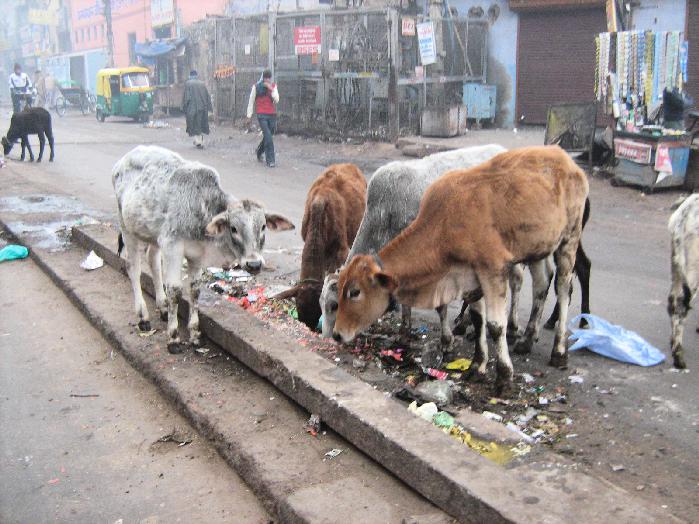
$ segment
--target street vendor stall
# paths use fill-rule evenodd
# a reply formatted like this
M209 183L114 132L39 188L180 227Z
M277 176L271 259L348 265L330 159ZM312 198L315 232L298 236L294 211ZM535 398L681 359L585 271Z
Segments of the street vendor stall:
M680 31L626 31L613 33L602 33L596 38L597 58L595 93L605 112L615 120L613 183L640 186L649 190L662 187L684 186L690 151L691 135L685 131L682 116L683 88L687 78L687 45Z

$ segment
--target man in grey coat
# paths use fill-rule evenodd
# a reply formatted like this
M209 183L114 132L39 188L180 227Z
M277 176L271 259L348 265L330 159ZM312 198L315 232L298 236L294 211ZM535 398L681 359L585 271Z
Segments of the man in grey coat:
M189 136L194 137L194 145L203 150L203 134L209 135L208 113L213 110L210 96L208 91L204 82L198 79L198 75L196 71L191 71L189 79L185 82L182 109L186 117L186 131Z

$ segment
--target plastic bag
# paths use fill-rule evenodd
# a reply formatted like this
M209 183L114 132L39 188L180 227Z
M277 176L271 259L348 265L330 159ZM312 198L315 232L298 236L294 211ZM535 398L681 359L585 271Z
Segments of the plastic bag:
M22 259L28 256L29 251L26 247L19 245L14 245L10 244L1 249L0 250L0 262L18 259Z
M97 269L103 266L104 262L102 258L97 255L94 251L90 251L89 255L86 258L80 265L82 268L89 271Z
M572 333L569 339L576 342L569 348L569 352L584 348L609 358L641 366L650 366L657 365L665 359L665 355L634 332L627 330L620 326L614 325L599 317L589 314L581 314L571 320L569 326ZM575 329L580 319L586 319L589 325L587 329Z

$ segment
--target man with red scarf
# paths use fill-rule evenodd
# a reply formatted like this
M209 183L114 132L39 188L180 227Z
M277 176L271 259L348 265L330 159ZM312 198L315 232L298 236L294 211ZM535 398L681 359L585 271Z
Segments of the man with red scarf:
M276 129L276 110L275 106L279 101L279 96L276 84L272 82L272 75L270 70L265 70L261 78L257 83L253 85L250 95L247 111L247 117L252 118L254 112L257 116L261 128L263 133L263 137L256 149L257 160L261 162L264 153L267 167L276 167L273 139L273 135Z

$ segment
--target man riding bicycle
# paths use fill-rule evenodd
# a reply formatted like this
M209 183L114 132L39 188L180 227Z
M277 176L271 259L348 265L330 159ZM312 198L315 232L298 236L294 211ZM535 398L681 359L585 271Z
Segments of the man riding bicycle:
M23 72L20 64L16 63L14 66L14 71L9 78L9 84L13 107L13 112L16 113L20 112L20 104L22 99L26 100L27 105L31 106L32 84L27 74Z

